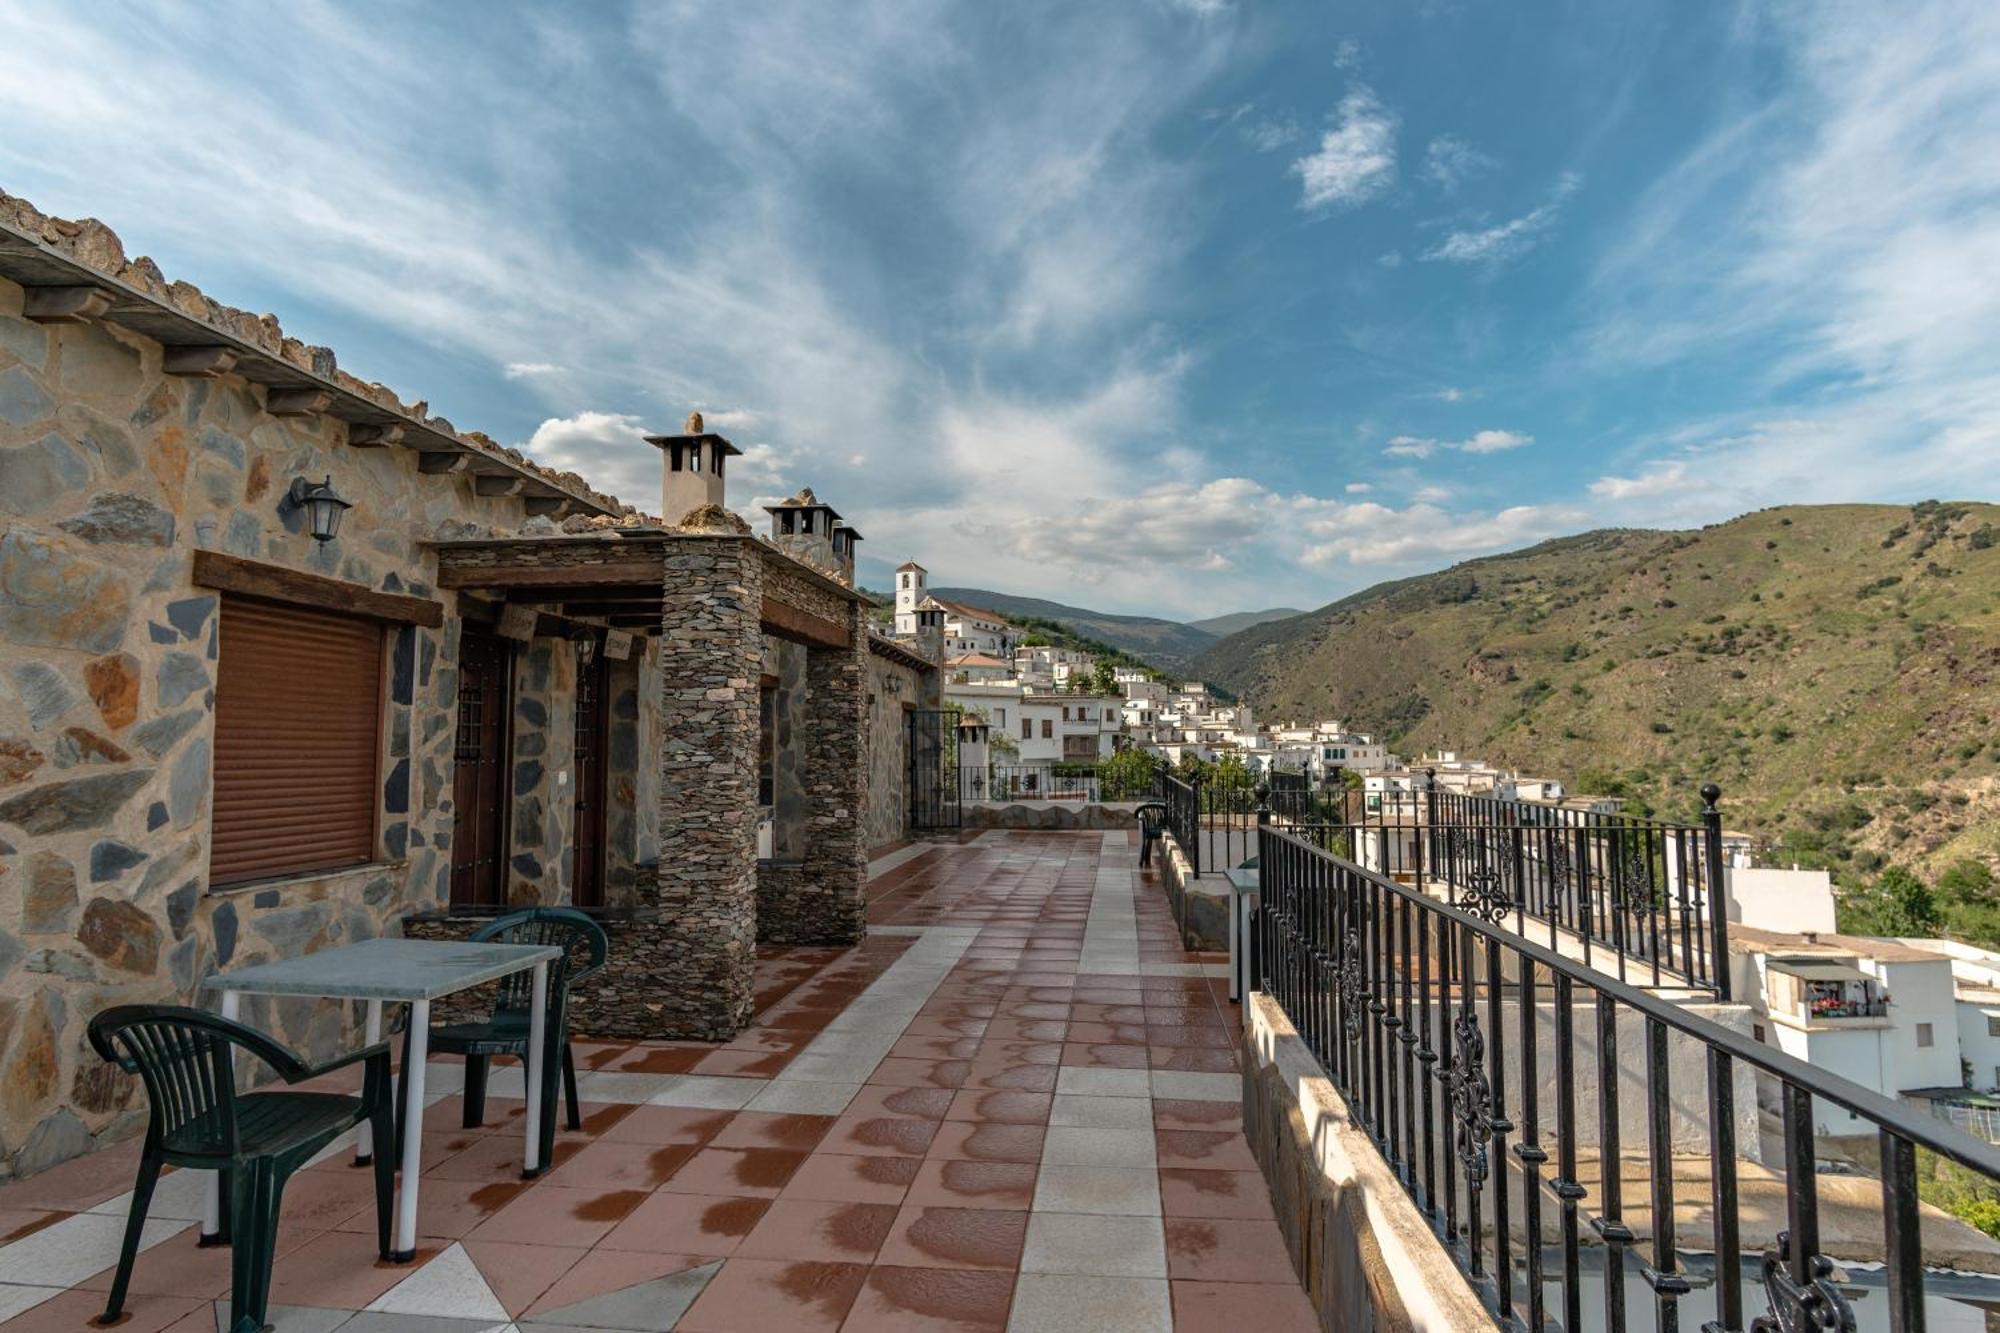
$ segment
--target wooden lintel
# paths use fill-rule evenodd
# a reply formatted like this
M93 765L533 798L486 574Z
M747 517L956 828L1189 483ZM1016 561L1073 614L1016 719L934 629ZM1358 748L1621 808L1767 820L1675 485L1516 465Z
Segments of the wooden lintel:
M110 293L94 285L30 287L24 290L23 316L31 321L47 324L83 323L103 315L110 307L112 298Z
M265 408L270 415L284 417L301 417L324 413L331 406L332 394L328 390L307 386L303 387L273 388L267 394Z
M614 615L603 618L608 625L631 631L650 629L657 632L662 626L662 617L657 613L650 616L640 615Z
M379 448L402 444L406 428L399 424L366 424L356 423L349 426L348 442L351 446L359 448Z
M530 517L541 516L559 518L567 516L572 504L568 497L556 496L527 496L524 501L526 512Z
M211 379L220 377L234 369L239 355L234 348L217 345L182 345L166 347L163 353L163 371L167 374L180 377Z
M627 558L594 565L550 567L546 566L491 566L441 567L437 585L443 588L495 588L597 586L623 584L635 587L661 587L665 578L664 560L636 560Z
M762 602L761 621L764 630L774 635L815 646L838 648L851 647L852 639L849 629L834 622L766 596Z
M503 497L517 495L527 483L524 477L508 474L480 474L475 479L475 490L478 495L489 497Z
M377 591L358 584L208 550L197 550L193 557L192 582L199 586L283 603L316 607L391 622L437 628L443 625L443 604L426 598Z
M463 471L470 463L470 454L458 451L422 451L419 456L420 473L432 475L454 474Z

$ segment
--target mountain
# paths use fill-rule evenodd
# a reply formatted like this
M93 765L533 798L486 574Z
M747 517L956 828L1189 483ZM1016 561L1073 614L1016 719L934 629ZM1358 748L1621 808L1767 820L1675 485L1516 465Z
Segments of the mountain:
M1932 872L1967 856L2000 857L2000 505L1926 502L1912 507L1863 505L1791 507L1762 511L1695 531L1599 530L1373 587L1299 617L1259 625L1220 640L1189 668L1255 702L1264 720L1336 718L1381 734L1405 755L1440 746L1616 794L1680 817L1691 814L1701 782L1721 784L1728 823L1770 837L1782 859L1829 865L1850 883L1889 860Z
M1225 637L1270 622L1305 614L1300 609L1286 607L1258 611L1238 612L1187 623L1189 627L1217 637Z
M1116 615L1039 599L968 587L933 587L928 591L937 598L995 611L1005 617L1027 617L1055 622L1081 635L1108 643L1162 669L1179 670L1192 658L1215 645L1216 637L1193 626L1153 617Z

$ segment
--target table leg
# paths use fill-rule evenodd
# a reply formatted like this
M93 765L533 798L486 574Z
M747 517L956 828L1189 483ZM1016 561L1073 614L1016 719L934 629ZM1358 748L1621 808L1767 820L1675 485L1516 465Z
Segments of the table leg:
M531 1021L526 1063L524 1178L534 1178L542 1172L543 1165L540 1161L541 1115L552 1113L552 1109L542 1106L542 1085L546 1023L548 964L544 961L535 964L532 973L530 1016Z
M364 1045L373 1045L381 1040L383 1001L371 999L366 1002L364 1034ZM371 1165L374 1151L372 1125L365 1121L357 1129L356 1152L352 1164L358 1168Z
M213 1246L223 1243L221 1235L221 1214L220 1173L210 1171L204 1191L204 1217L198 1243L202 1246ZM220 1017L233 1021L237 1020L240 1010L240 993L235 991L223 991L220 1002Z
M425 1092L430 1000L417 998L410 1003L407 1056L405 1113L394 1247L390 1257L393 1262L407 1263L415 1256Z

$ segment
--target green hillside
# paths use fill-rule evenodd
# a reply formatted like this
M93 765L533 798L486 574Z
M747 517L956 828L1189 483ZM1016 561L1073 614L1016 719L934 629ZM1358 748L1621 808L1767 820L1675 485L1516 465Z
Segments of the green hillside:
M1253 700L1265 719L1342 718L1408 754L1441 747L1634 797L1664 813L1689 814L1702 781L1722 784L1728 823L1766 836L1778 857L1828 864L1853 884L1893 861L1932 875L1968 857L2000 858L2000 506L1929 502L1913 507L1855 505L1772 509L1692 532L1601 530L1375 587L1302 616L1255 627L1217 643L1192 668Z
M1216 644L1216 637L1186 624L1152 617L1110 614L1041 599L967 587L936 587L929 590L937 598L988 609L1011 619L1029 618L1061 625L1077 634L1106 643L1164 670L1180 670L1195 656Z
M1281 607L1257 611L1236 612L1201 620L1188 622L1189 627L1217 637L1224 637L1262 624L1303 614L1298 608Z

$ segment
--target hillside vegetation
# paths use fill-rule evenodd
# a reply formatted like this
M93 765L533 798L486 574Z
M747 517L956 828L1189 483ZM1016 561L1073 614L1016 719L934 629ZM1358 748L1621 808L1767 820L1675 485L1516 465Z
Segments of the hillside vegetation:
M1385 735L1399 752L1448 748L1628 797L1663 814L1690 815L1701 782L1721 783L1728 823L1765 836L1776 858L1830 866L1847 886L1862 885L1891 861L1932 877L1970 858L2000 863L2000 506L1928 502L1915 506L1792 507L1762 511L1693 532L1601 530L1375 587L1299 617L1255 627L1219 642L1192 669L1253 700L1265 720L1336 718Z
M1017 623L1031 620L1061 625L1078 635L1110 645L1167 671L1182 670L1192 658L1215 645L1217 637L1189 625L1159 618L1106 613L1041 599L967 587L936 587L929 590L938 598L991 610Z

